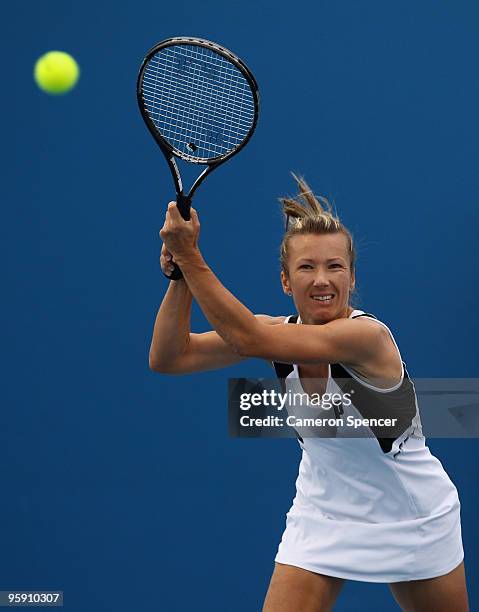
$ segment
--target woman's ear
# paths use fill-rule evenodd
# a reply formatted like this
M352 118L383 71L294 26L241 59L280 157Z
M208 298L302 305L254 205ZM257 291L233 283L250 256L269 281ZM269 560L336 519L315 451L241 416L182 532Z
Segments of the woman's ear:
M288 295L292 295L292 292L291 292L289 280L283 270L281 272L281 281L284 293Z

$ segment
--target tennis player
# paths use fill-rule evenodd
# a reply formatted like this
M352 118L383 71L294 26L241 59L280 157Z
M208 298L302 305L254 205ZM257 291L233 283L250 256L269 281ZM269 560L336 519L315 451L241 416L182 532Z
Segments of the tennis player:
M370 314L350 306L355 284L355 253L352 236L335 215L327 199L314 196L305 181L298 178L299 196L282 200L283 210L290 222L281 246L281 281L284 292L292 297L298 314L288 317L255 316L221 284L201 255L198 243L200 227L196 211L192 208L190 221L184 222L174 202L170 203L160 235L163 241L161 264L164 272L170 272L174 260L180 267L185 279L170 283L156 318L150 352L150 368L163 373L180 374L225 367L250 357L268 359L284 382L309 394L341 390L342 381L347 380L358 391L350 411L357 415L389 416L396 410L401 422L396 438L376 436L372 427L369 437L303 437L298 434L302 456L293 504L286 518L286 526L275 561L275 566L262 612L315 612L331 610L345 580L387 583L400 607L407 612L467 612L468 608L460 518L460 505L457 490L438 460L425 444L413 385L389 327ZM190 333L190 308L194 297L215 331L198 334Z

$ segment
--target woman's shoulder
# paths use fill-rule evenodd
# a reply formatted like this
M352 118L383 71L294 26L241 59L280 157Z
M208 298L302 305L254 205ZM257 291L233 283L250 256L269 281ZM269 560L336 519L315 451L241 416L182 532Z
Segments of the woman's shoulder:
M354 310L351 314L349 318L358 322L371 326L376 327L380 326L381 328L387 330L391 336L392 333L388 325L383 321L373 314L360 310Z

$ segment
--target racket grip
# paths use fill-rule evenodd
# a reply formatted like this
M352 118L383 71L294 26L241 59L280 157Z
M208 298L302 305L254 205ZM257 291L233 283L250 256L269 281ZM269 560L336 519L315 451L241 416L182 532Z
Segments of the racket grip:
M180 192L177 196L176 200L178 209L184 220L186 221L190 220L191 199Z
M175 281L180 279L183 278L183 274L182 274L181 270L175 262L174 265L174 270L169 274L164 273L165 276L170 280L175 280Z

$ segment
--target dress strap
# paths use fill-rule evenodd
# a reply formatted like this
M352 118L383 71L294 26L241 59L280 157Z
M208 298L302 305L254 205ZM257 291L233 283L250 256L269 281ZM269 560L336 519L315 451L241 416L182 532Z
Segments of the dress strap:
M356 315L350 318L354 319L357 318L364 316L365 316L376 319L378 318L373 315L368 313L363 313Z

